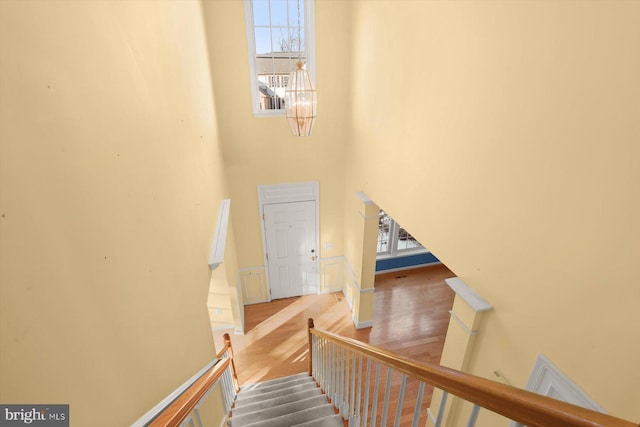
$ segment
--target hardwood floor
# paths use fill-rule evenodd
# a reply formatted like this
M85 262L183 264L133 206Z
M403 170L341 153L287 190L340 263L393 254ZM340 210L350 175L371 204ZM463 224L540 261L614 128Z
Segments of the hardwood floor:
M231 335L240 385L245 385L306 371L308 366L306 325L309 317L313 318L317 328L360 340L381 348L424 362L439 363L455 294L443 280L455 275L442 264L416 269L376 276L375 286L373 327L359 330L354 327L348 303L341 293L305 296L274 301L245 307L245 335L234 335L232 330L213 331L216 348L222 348L222 336L226 331ZM418 383L408 380L404 407L413 412ZM428 386L422 406L422 415L429 405L432 390ZM403 425L410 425L410 416L408 410L403 411ZM392 388L399 388L400 375L393 375ZM390 408L390 421L395 412ZM384 368L382 374L387 375Z

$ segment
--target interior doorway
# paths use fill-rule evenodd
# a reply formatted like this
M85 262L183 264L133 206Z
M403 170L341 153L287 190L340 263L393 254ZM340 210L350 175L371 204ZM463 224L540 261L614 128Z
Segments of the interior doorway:
M319 247L319 213L319 187L318 182L304 182L258 186L258 193L261 221L264 259L269 300L319 293Z
M279 299L316 293L315 277L317 254L317 245L315 231L316 220L315 215L315 201L287 202L286 203L268 204L264 206L264 221L265 239L268 279L271 299Z

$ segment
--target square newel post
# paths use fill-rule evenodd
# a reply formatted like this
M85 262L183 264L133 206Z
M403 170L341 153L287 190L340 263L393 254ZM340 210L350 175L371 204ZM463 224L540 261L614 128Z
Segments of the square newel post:
M308 346L309 364L308 371L310 376L313 376L313 354L312 335L311 330L314 329L314 322L312 318L308 318Z
M473 356L473 350L475 339L480 332L481 323L484 313L491 310L492 306L458 277L446 279L444 280L456 294L452 310L450 312L451 317L448 328L440 364L444 366L465 372ZM428 410L428 427L436 426L436 421L439 411L442 411L442 426L446 426L449 419L454 424L456 420L467 419L471 409L471 405L457 398L449 396L444 408L439 408L443 400L441 390L435 388L431 406Z
M375 273L377 247L378 225L380 208L361 191L355 194L359 200L357 223L358 233L361 238L357 253L358 258L353 265L355 276L355 289L353 289L353 308L352 319L357 329L367 328L373 326L373 308Z

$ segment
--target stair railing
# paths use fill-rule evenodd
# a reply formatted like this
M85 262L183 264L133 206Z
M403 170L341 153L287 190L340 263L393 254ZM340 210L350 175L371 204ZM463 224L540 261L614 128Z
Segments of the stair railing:
M223 408L226 414L230 413L237 393L239 390L238 381L233 356L233 350L229 334L224 334L224 346L217 354L216 359L208 365L203 374L197 376L191 381L185 384L160 403L131 426L134 427L173 427L189 425L202 427L203 425L200 415L199 408L209 395L215 385L220 384Z
M375 426L378 421L380 426L399 426L403 410L407 378L418 380L419 384L411 426L425 425L425 421L421 419L421 408L426 383L443 390L443 396L438 416L432 420L434 427L441 427L448 394L454 395L474 404L466 427L474 427L481 407L528 426L555 427L638 427L639 425L624 420L510 386L441 366L416 361L350 338L343 337L326 331L315 329L313 319L308 319L309 348L309 372L345 420L349 420L349 426ZM391 379L394 372L402 374L399 392L391 397ZM389 414L389 403L392 399L397 402L395 414ZM383 365L387 368L386 383L379 382ZM379 399L380 386L384 384L384 395ZM387 419L390 415L394 417L393 421Z

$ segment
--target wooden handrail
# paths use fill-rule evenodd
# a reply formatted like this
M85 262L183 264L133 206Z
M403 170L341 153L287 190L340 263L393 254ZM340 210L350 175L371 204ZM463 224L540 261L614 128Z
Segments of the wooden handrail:
M222 349L217 353L217 358L219 359L223 358L224 354L228 352L230 353L229 357L231 365L233 382L234 382L234 388L237 393L240 389L236 369L234 361L233 348L231 342L230 336L227 332L223 336L224 341L224 345Z
M157 417L148 425L151 427L172 427L179 426L187 417L206 393L218 380L231 362L231 358L226 358L221 360L198 379L183 393L175 400Z
M621 419L510 386L434 364L429 364L404 357L359 341L316 329L313 325L313 320L309 318L308 327L309 337L315 335L341 345L363 355L380 362L397 370L506 417L532 427L639 427L640 425Z
M208 370L192 384L154 419L147 425L150 427L170 427L179 426L187 417L191 413L198 403L209 390L220 378L229 365L231 366L232 375L235 391L239 392L239 386L233 356L233 349L229 333L223 334L224 346L217 354L218 363ZM229 352L229 357L224 357L227 352Z
M232 348L230 337L228 333L225 333L223 336L224 341L224 345L222 349L217 353L216 358L221 359L225 353L229 350L233 351Z

